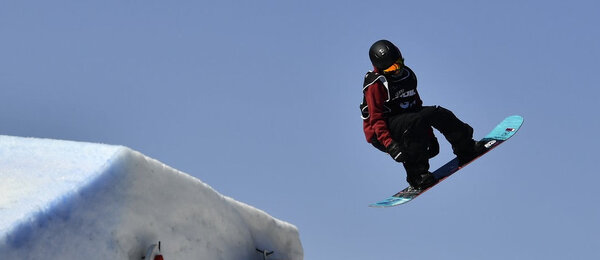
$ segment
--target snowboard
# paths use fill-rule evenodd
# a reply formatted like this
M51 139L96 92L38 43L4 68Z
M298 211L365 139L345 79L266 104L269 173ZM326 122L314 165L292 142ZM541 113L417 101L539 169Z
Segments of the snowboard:
M442 182L445 179L464 167L498 146L514 135L520 128L523 122L523 117L517 115L513 115L506 118L501 122L488 134L479 141L484 143L484 151L478 156L472 160L461 165L460 166L457 158L453 159L433 172L434 177L440 181L427 189L421 190L415 189L408 187L397 193L381 201L368 205L371 207L383 208L396 206L407 203L411 201L428 190Z

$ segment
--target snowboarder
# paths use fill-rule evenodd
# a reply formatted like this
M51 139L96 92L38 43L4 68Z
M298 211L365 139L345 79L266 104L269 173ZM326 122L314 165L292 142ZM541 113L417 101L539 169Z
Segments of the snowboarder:
M476 157L482 147L473 140L473 128L460 120L450 111L440 106L424 106L417 90L417 78L414 72L404 64L404 59L399 49L391 42L387 40L379 40L372 45L369 51L369 57L374 69L366 74L363 87L363 100L360 106L366 140L378 149L389 154L395 161L403 163L407 176L407 181L412 188L421 190L433 186L437 181L429 170L429 159L439 154L439 144L434 134L432 127L440 131L449 142L461 165Z

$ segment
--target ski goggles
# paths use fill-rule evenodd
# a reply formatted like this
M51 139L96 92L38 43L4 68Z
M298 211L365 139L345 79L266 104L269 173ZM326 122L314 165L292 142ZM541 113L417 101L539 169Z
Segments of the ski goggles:
M404 60L403 58L399 58L395 63L383 71L383 73L388 74L393 74L403 69L404 67Z

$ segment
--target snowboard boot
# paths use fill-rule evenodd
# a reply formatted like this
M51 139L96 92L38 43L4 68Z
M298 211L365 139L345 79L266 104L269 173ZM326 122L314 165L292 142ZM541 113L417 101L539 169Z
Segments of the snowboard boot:
M457 155L459 166L462 166L476 158L480 155L485 151L484 142L476 141L471 139L454 146L453 148L455 155Z
M412 176L409 178L407 178L412 190L419 192L428 188L434 185L439 181L435 179L435 178L432 173L427 171L427 172L416 176Z

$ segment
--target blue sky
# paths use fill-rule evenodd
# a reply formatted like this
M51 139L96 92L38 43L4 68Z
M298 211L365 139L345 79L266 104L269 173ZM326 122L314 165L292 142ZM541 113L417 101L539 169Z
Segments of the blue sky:
M0 134L41 137L125 145L201 179L222 193L262 209L299 227L306 259L592 259L600 257L600 212L596 190L600 177L596 174L599 120L597 115L600 7L596 1L506 1L490 3L478 1L320 1L3 1L0 5ZM410 204L390 209L373 209L366 206L405 187L403 167L365 143L359 113L363 75L370 67L367 48L382 37L398 44L407 62L419 77L419 91L426 105L443 105L475 128L475 137L482 137L507 115L521 114L526 124L514 138ZM430 162L433 169L452 158L449 146L440 134L441 154Z

